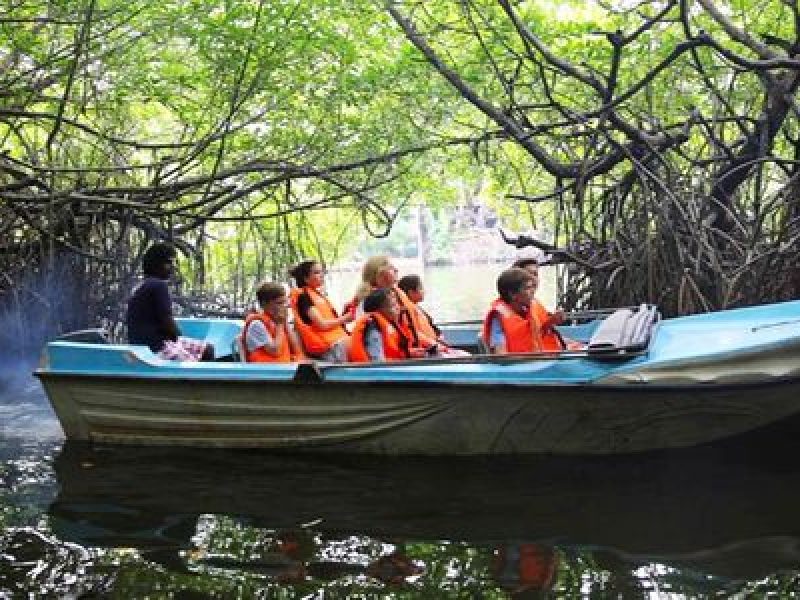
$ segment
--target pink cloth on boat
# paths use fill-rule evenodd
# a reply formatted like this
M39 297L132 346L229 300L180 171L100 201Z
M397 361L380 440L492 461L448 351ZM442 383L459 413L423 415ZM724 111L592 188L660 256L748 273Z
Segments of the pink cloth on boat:
M157 354L162 359L178 361L188 361L195 362L200 361L206 346L204 341L186 337L179 337L176 341L166 340L161 351Z

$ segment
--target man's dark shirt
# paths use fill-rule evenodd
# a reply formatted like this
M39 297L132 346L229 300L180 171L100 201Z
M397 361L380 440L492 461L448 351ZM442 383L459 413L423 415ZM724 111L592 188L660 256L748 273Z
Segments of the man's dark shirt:
M163 325L172 313L171 300L166 280L154 277L147 277L134 290L128 302L126 317L129 344L146 345L154 352L159 352L168 336Z

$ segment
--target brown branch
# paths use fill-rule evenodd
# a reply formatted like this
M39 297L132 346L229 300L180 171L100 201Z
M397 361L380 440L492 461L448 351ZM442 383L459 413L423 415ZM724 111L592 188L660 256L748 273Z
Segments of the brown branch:
M86 42L91 25L95 4L95 0L89 0L89 4L86 9L84 19L76 39L73 57L67 76L67 80L61 100L59 104L54 124L47 138L45 146L49 153L53 142L59 131L67 103L69 99L80 59L83 53Z

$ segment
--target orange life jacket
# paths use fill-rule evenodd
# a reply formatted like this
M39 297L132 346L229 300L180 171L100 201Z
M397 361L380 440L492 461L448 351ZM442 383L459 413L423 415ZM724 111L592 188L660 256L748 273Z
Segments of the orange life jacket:
M481 336L487 347L491 347L491 323L495 314L499 316L506 341L506 352L536 352L541 351L541 343L537 325L530 310L525 316L519 314L506 302L499 297L492 303L491 307L484 320Z
M434 344L441 344L439 338L439 334L429 314L424 311L418 304L412 302L411 308L401 311L398 320L407 327L412 336L411 342L414 346L425 348Z
M496 578L502 587L516 591L531 590L545 590L550 588L554 582L558 563L558 554L551 548L535 543L522 543L517 546L502 546L495 551L491 567Z
M330 320L337 319L338 315L327 298L312 288L305 287L303 288L292 288L290 295L290 303L295 316L294 325L306 352L312 355L320 355L325 353L337 342L348 335L347 331L342 325L323 331L316 328L313 323L306 323L301 317L298 310L298 301L304 292L308 294L314 308L316 308L322 320Z
M481 336L486 345L490 346L491 330L491 322L495 314L499 315L506 341L506 352L558 352L564 350L564 345L558 332L553 327L542 328L549 318L549 314L537 299L533 300L527 315L523 316L514 311L508 303L498 297L493 303L484 320Z
M537 299L533 299L531 305L531 314L536 322L541 342L541 351L546 352L559 352L565 350L565 345L561 337L554 327L546 325L550 317L550 313L545 308Z
M242 338L243 346L246 357L246 362L270 363L293 362L297 361L299 357L293 352L289 339L288 332L284 324L284 333L283 340L277 355L271 355L263 346L252 351L248 350L246 340L247 332L251 323L256 320L263 322L268 332L275 339L278 329L278 325L267 315L263 313L255 313L247 316L242 333Z
M349 346L348 357L351 362L367 362L371 360L366 349L366 335L368 326L373 323L378 327L381 335L385 360L402 360L410 357L408 350L409 342L408 335L401 326L396 325L377 312L372 312L364 315L356 320Z
M437 343L437 336L430 323L422 311L415 303L411 301L402 289L397 286L393 286L393 290L396 294L401 308L401 312L398 318L398 322L407 327L411 334L411 344L416 347L427 348Z

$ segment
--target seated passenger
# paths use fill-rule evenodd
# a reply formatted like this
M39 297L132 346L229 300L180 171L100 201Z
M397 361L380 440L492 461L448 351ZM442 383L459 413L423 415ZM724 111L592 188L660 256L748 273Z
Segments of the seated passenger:
M353 362L390 361L424 356L424 352L412 348L410 342L410 333L402 326L397 323L399 308L395 294L389 288L380 288L373 291L364 299L363 306L364 314L356 320L352 333L348 359Z
M300 343L294 331L287 325L288 301L285 288L281 283L262 283L255 294L262 311L247 315L242 334L242 338L246 362L274 363L285 362L296 362L304 357Z
M363 310L363 300L367 294L376 289L387 288L391 289L395 295L399 306L400 315L397 322L408 327L408 324L418 318L415 304L410 300L402 289L398 287L397 269L393 264L388 256L375 256L367 259L362 272L362 282L356 294L356 301L361 301L355 315L359 317ZM426 334L420 326L413 331L409 330L411 334L412 355L424 356L426 352L430 355L436 354L437 337Z
M167 283L174 271L174 262L176 255L174 247L165 243L155 243L143 255L142 266L145 277L134 289L128 303L126 314L127 335L130 344L146 345L161 358L172 360L187 361L213 360L214 356L213 346L201 340L181 336L180 331L173 317L171 297Z
M501 354L510 353L543 352L541 332L531 310L536 285L532 275L526 270L512 267L501 273L497 280L497 289L500 297L494 301L484 320L481 338L492 353Z
M307 355L320 360L340 363L347 361L347 347L349 343L349 334L344 325L354 320L354 311L339 316L328 299L322 292L324 273L321 263L312 259L300 263L291 270L290 274L295 280L297 287L292 289L290 296L291 304L294 314L294 325Z
M551 352L556 352L564 350L579 350L585 347L583 343L563 337L554 327L563 324L565 320L565 312L560 309L550 313L535 296L539 283L539 262L534 258L523 258L515 261L512 266L526 270L533 277L535 288L531 308L532 313L541 333L542 345L542 351Z
M354 297L348 306L355 306L355 316L357 318L364 314L363 305L364 300L372 291L383 288L392 288L396 285L397 279L397 269L391 261L390 257L383 255L369 257L364 264L362 271L362 277Z
M420 276L411 274L404 276L397 282L397 286L408 298L410 306L407 311L402 311L399 319L401 323L405 324L412 334L414 345L421 346L420 340L433 340L432 345L435 349L435 354L441 356L469 356L468 352L458 349L449 347L443 337L440 330L433 321L432 317L418 304L424 300L425 292ZM425 348L429 354L433 354L429 346Z

